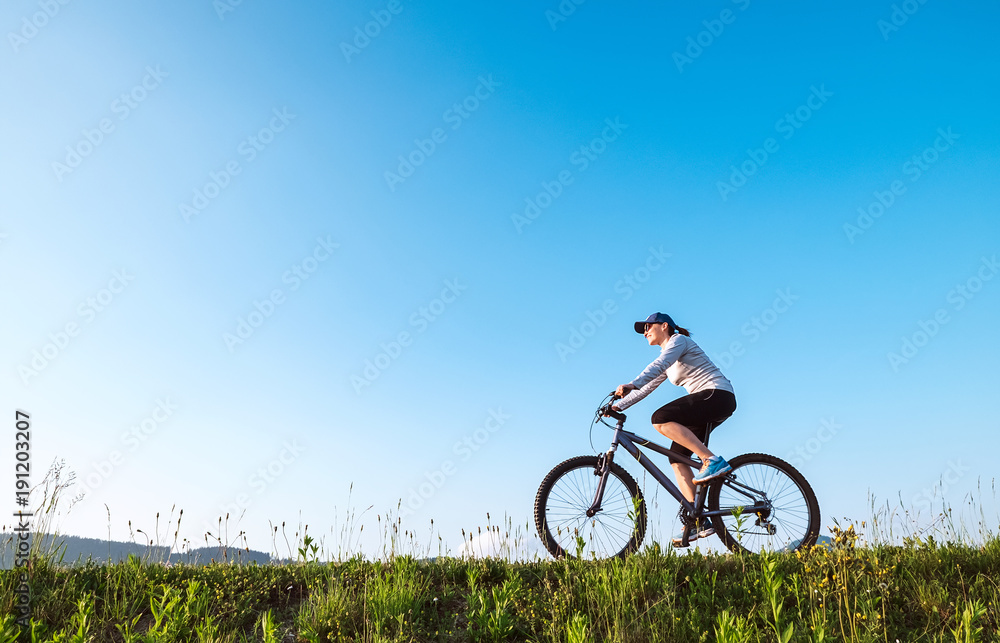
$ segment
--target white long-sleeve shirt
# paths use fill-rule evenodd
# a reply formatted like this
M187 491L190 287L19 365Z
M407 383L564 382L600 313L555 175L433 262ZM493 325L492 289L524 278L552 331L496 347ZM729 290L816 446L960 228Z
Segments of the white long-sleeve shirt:
M614 404L618 409L623 410L643 399L665 380L669 378L671 383L685 388L689 394L709 389L720 389L735 393L731 383L714 364L697 344L688 337L676 332L662 348L659 357L647 366L645 370L631 382L636 389Z

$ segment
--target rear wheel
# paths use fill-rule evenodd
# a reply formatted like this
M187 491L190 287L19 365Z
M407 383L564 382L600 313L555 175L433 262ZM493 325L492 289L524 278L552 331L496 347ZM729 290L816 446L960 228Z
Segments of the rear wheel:
M711 518L718 535L730 550L757 553L764 551L793 550L813 545L819 533L820 517L818 502L812 489L801 473L784 460L765 454L745 454L729 460L732 472L710 484L707 501L709 510L727 512Z
M534 514L537 531L547 550L556 558L567 557L589 559L601 559L624 556L637 550L645 536L646 516L644 500L636 482L622 467L612 462L608 474L600 511L590 518L585 514L593 503L600 480L599 456L579 456L562 462L546 475L536 495Z

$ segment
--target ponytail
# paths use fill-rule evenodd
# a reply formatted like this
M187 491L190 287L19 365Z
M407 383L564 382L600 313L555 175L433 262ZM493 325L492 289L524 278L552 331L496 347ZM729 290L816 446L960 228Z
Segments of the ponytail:
M690 337L690 331L687 329L678 326L674 328L674 332Z

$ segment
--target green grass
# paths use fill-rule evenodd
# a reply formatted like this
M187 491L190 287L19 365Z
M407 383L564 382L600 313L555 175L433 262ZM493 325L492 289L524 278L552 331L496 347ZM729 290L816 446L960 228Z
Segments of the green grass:
M280 535L293 562L265 565L219 562L206 565L176 564L133 556L119 563L64 565L56 539L34 538L30 581L32 621L28 629L15 625L17 571L0 570L0 642L138 643L390 641L487 642L545 641L555 643L677 641L736 643L783 643L836 641L900 643L1000 641L1000 540L979 508L972 533L946 508L931 525L914 532L919 517L873 506L872 541L863 546L854 526L833 526L834 545L792 553L758 555L706 554L696 549L682 555L653 543L626 560L508 562L524 550L525 536L506 519L504 529L488 522L485 532L499 543L503 558L422 558L431 555L433 537L424 545L395 518L377 516L383 529L381 560L347 556L361 531L350 512L335 553L297 529L290 544L281 525ZM61 490L67 486L56 467L40 488L44 494L34 526L43 534L52 523ZM481 529L462 536L472 541L484 535ZM213 536L224 551L230 540Z
M1000 541L991 538L979 546L914 539L905 546L858 547L853 529L837 530L837 546L795 553L758 556L679 554L653 546L627 560L514 563L494 559L464 560L444 557L426 563L403 556L377 562L357 558L335 563L306 562L281 565L163 565L134 558L115 564L66 567L40 556L32 569L33 633L13 626L15 573L0 571L0 643L19 641L133 641L140 642L247 641L570 641L782 641L874 641L914 643L920 641L996 641L1000 622Z

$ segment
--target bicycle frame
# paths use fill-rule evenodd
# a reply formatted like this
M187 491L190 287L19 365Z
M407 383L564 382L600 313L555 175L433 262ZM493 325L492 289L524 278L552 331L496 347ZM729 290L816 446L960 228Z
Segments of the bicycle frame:
M609 415L618 420L610 448L606 454L607 457L593 503L586 513L589 518L595 515L601 508L605 486L611 463L619 445L623 446L655 480L695 518L702 518L720 515L733 515L736 507L724 508L714 511L704 511L703 509L709 485L695 485L695 502L689 502L674 483L640 450L640 446L645 447L695 468L701 467L699 463L690 458L624 429L625 415L612 411ZM741 487L757 494L757 498L738 488L751 502L750 506L739 508L741 514L770 509L766 504L760 505L758 498L762 497L766 500L766 494L736 481L732 474L726 474L722 479L727 481L735 487Z

